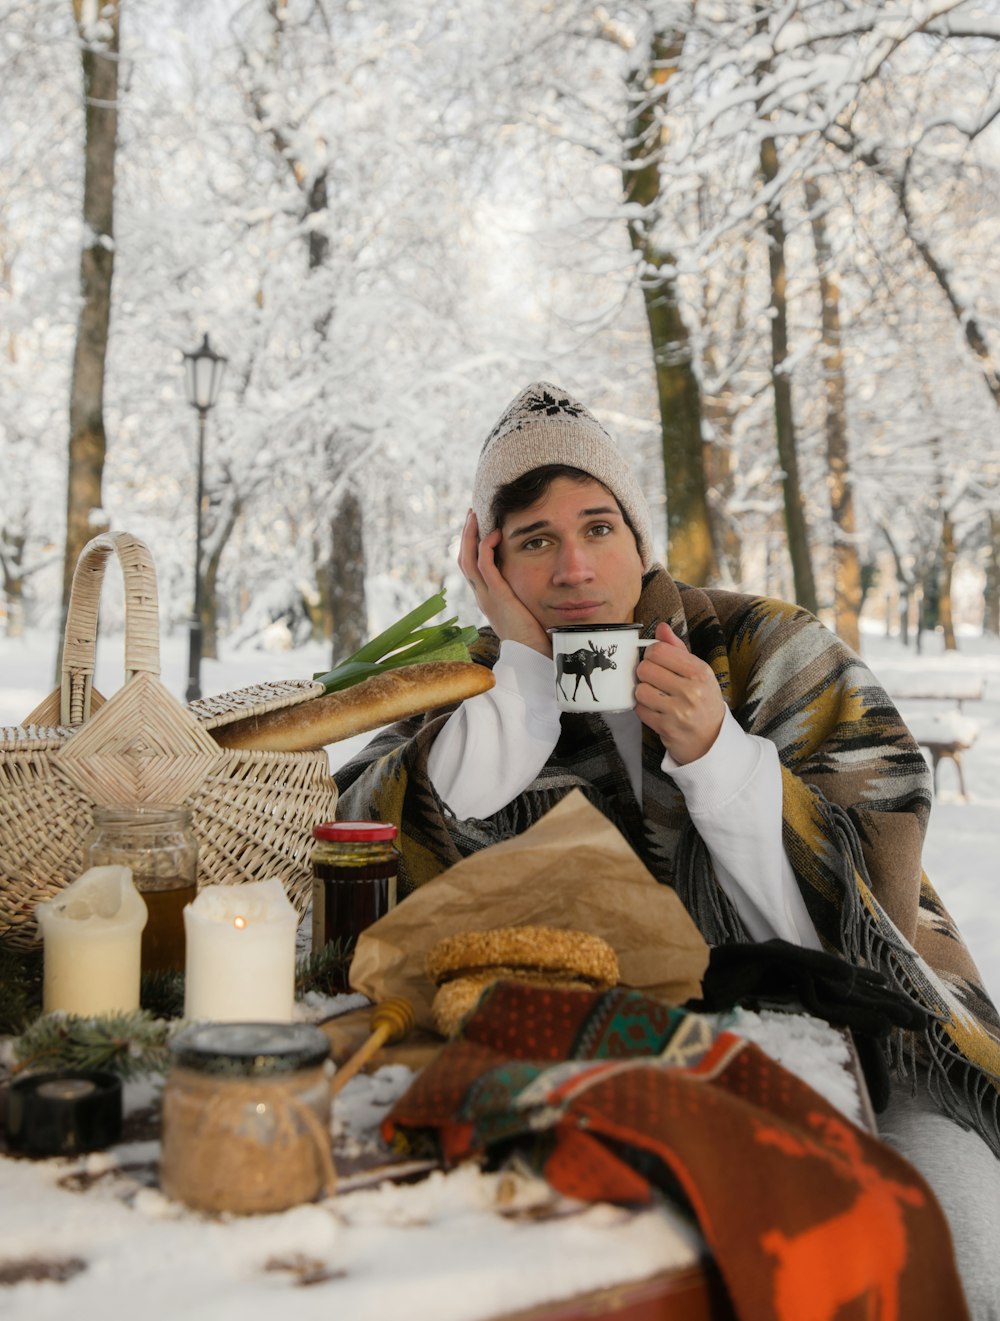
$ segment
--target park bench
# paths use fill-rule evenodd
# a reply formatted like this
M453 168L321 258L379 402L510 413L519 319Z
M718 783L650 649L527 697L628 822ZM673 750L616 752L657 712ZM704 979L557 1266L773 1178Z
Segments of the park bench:
M915 701L955 702L958 711L962 713L962 704L966 701L977 701L983 699L985 686L984 680L978 676L939 676L930 686L922 679L909 684L904 681L896 681L890 690L890 696L895 703Z
M962 799L968 798L961 756L973 746L980 731L980 724L963 713L963 702L981 700L984 694L984 680L977 676L949 676L936 679L932 687L925 684L901 684L891 690L890 695L896 704L902 706L909 702L935 701L940 703L953 702L956 708L945 712L905 714L906 723L919 745L926 749L931 759L934 789L936 794L939 786L939 767L942 760L949 760L955 765Z

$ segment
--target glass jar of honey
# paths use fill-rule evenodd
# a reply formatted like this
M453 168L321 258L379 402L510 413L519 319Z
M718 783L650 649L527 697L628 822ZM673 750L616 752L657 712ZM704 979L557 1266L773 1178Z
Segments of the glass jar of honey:
M194 900L197 890L198 845L191 830L189 809L174 806L146 805L132 808L94 807L94 828L83 844L86 866L115 865L130 867L134 884L146 903L149 917L141 936L141 974L183 971L185 962L184 906Z
M399 855L395 845L397 829L394 825L373 821L339 821L319 824L313 828L314 844L311 856L313 878L312 919L312 945L314 953L335 942L339 952L338 964L342 969L339 990L349 991L347 976L350 960L359 935L395 905Z

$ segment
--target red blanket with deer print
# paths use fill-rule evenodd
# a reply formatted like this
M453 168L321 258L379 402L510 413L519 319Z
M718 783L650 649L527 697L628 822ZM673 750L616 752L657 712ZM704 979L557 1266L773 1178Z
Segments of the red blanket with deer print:
M580 1199L643 1204L659 1189L688 1203L714 1255L740 1321L861 1321L961 1321L968 1317L944 1216L922 1177L895 1152L859 1128L753 1044L715 1028L707 1017L667 1007L625 988L602 993L548 989L510 982L498 984L484 997L460 1039L448 1044L396 1105L383 1126L389 1140L404 1141L416 1130L434 1129L447 1164L488 1151L501 1154L513 1143L529 1151L547 1180L562 1193Z

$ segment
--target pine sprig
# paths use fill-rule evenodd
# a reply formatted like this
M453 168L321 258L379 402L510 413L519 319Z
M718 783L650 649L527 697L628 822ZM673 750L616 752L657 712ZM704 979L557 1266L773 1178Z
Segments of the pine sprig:
M125 1079L149 1073L166 1071L169 1062L167 1043L178 1024L155 1018L142 1009L131 1013L120 1013L89 1018L59 1014L46 1015L36 1020L14 1043L15 1072L31 1069L107 1070Z
M304 957L297 962L295 992L297 999L301 999L308 991L328 996L341 992L347 983L347 975L355 950L356 940L334 939L320 950Z
M0 1036L12 1037L13 1073L54 1069L111 1071L124 1079L167 1070L169 1063L168 1040L183 1027L184 977L181 973L150 974L142 977L142 1010L90 1017L57 1013L41 1015L42 961L40 954L20 952L0 946ZM300 959L296 966L295 994L298 999L310 991L329 996L343 990L354 951L354 941L334 941L316 953Z
M178 1019L184 1017L185 979L183 972L171 971L144 974L141 979L140 990L140 1004L152 1017L162 1019Z
M0 944L0 1036L17 1035L41 1012L43 967L41 950L22 951Z

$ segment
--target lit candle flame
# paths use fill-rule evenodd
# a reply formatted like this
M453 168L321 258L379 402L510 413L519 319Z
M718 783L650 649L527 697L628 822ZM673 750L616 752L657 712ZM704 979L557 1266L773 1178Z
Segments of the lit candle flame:
M247 924L246 919L242 916L238 916L234 918L234 926L238 929L244 929Z

